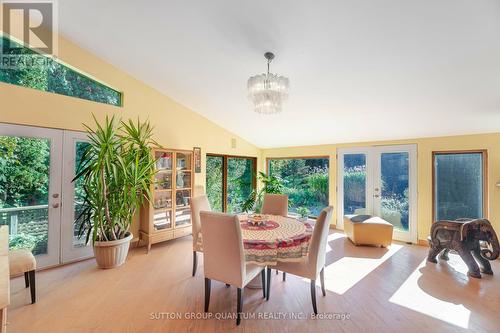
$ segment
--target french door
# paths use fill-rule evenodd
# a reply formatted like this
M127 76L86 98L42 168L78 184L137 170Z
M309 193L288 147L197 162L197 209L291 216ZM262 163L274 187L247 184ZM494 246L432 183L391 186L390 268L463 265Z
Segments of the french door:
M342 149L338 149L338 227L343 229L343 215L360 214L376 215L393 224L394 228L393 238L401 241L417 243L417 235L416 205L417 199L417 157L415 145L399 145L395 146L382 146Z
M92 256L91 248L82 244L75 233L75 213L78 209L79 196L81 196L81 188L76 187L72 181L75 174L75 166L86 142L84 133L17 125L0 124L0 224L9 225L9 244L11 248L28 248L36 255L38 267L42 268Z

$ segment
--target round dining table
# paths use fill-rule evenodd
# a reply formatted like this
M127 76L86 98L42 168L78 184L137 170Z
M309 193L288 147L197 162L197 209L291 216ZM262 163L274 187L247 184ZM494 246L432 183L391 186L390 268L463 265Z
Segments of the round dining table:
M246 263L268 266L276 265L278 261L300 261L308 254L308 250L313 228L309 223L300 221L296 218L273 215L264 215L264 223L261 225L254 225L250 222L251 216L243 214L238 216L240 220L244 249ZM251 288L262 288L261 281L258 276L247 285Z

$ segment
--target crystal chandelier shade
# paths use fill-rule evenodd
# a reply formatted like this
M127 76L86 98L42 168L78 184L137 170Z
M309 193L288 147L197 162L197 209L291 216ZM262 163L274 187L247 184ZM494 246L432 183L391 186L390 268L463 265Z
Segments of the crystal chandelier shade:
M275 54L268 52L264 55L268 61L268 68L267 73L253 76L249 78L247 83L248 95L254 106L254 111L263 114L273 114L281 112L283 101L287 99L289 87L289 79L283 76L280 76L269 72L269 65Z

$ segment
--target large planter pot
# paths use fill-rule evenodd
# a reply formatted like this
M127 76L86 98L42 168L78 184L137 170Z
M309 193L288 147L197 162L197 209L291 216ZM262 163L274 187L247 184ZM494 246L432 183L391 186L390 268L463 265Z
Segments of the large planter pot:
M107 269L117 267L121 265L125 262L129 249L130 242L133 236L131 232L127 237L118 240L101 242L94 242L93 248L96 261L99 268Z

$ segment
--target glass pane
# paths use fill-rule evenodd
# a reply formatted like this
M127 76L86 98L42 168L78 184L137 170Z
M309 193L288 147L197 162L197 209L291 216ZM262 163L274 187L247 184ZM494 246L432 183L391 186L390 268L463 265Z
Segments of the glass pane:
M227 183L227 212L232 213L238 213L242 212L241 206L248 197L249 197L253 190L253 179L255 171L253 168L253 159L243 158L237 158L232 157L228 158Z
M169 211L159 211L154 213L154 219L153 223L154 227L154 231L159 230L167 229L172 227L171 216L172 213L171 210L167 210Z
M172 153L168 152L155 151L155 155L156 163L156 168L159 172L166 171L171 171L172 169Z
M344 154L343 185L343 197L344 215L355 214L367 214L366 209L366 154Z
M304 207L310 210L310 216L317 216L323 208L329 205L329 162L328 158L311 158L305 159L298 158L294 159L278 159L270 160L269 165L269 173L281 179L284 186L284 193L288 195L290 206L289 210L293 213L297 212L297 208Z
M86 234L84 234L80 237L78 237L78 224L76 223L76 219L80 214L82 210L82 206L84 198L83 182L83 178L80 178L73 183L75 188L74 191L74 217L73 246L76 247L82 247L87 245L85 244L86 238ZM85 151L89 145L89 143L81 141L75 143L75 175L78 170L82 158Z
M50 154L50 140L46 139L19 137L0 136L0 194L0 224L9 226L10 235L9 240L10 249L21 248L30 249L35 255L47 253L48 237L48 201Z
M223 208L223 156L206 156L206 193L212 209L214 211L222 212Z
M177 170L191 170L191 160L192 154L184 153L177 153L176 156Z
M397 230L409 231L409 154L406 152L399 152L395 153L381 153L381 217L392 224ZM377 188L374 193L377 194Z
M0 37L0 50L5 45L11 45L12 49L7 51L3 50L5 56L9 56L15 65L11 66L5 65L0 66L0 81L21 86L84 99L107 104L118 106L122 105L122 94L119 92L103 84L94 80L87 76L51 59L38 54L31 50L5 37Z
M176 227L187 225L191 224L191 219L190 210L188 209L177 209L175 215L176 213L175 221Z
M176 190L176 215L175 220L176 226L178 226L191 223L190 214L190 208L191 190Z
M459 218L479 218L483 217L483 153L455 153L451 154L435 154L435 183L434 187L435 195L435 220L453 220Z

